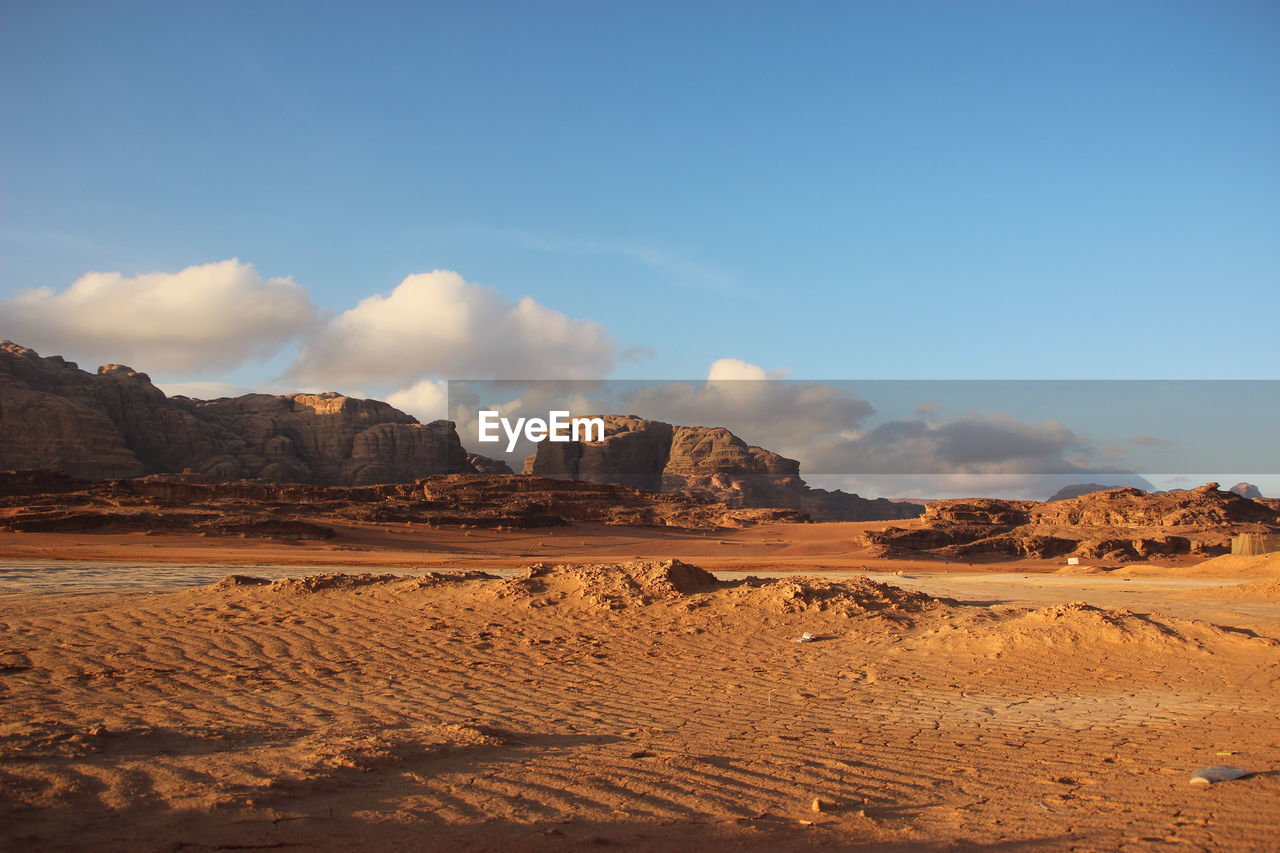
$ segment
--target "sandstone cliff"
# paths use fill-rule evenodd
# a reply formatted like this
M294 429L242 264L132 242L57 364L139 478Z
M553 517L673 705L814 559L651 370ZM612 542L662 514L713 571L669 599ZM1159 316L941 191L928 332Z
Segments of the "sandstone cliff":
M916 527L866 532L860 541L884 554L926 552L951 559L990 556L1049 558L1071 555L1092 559L1123 561L1162 555L1227 553L1232 534L1280 532L1280 520L1274 507L1219 489L1214 482L1193 490L1153 493L1127 488L1093 492L1076 498L1049 502L985 499L938 500L929 504Z
M6 340L0 343L0 469L49 469L92 480L186 471L220 480L252 478L331 485L353 485L409 481L432 474L475 472L450 421L438 421L425 425L385 403L333 394L251 395L208 401L166 396L145 374L120 365L105 365L94 375L59 357L42 358L33 351Z
M524 473L596 483L617 483L662 492L692 495L738 507L781 507L802 511L814 520L869 520L910 518L919 515L923 507L917 504L865 499L856 495L811 488L799 477L799 462L747 443L724 428L678 426L628 415L606 415L605 440L597 442L543 442L525 462Z

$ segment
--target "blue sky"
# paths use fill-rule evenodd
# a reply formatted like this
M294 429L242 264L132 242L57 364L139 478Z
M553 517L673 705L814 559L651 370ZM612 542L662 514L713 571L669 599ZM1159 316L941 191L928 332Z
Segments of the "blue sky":
M64 288L86 271L163 272L238 256L267 276L293 276L320 306L339 312L411 274L439 268L607 327L623 348L651 347L653 358L620 363L615 376L701 376L711 361L728 355L804 377L1275 377L1280 238L1280 6L1266 2L620 3L9 3L0 12L0 90L3 94L1 296L32 287Z
M0 12L0 336L93 364L126 360L174 388L189 380L278 389L314 386L411 402L413 381L503 377L700 378L721 358L804 379L1278 378L1276 327L1280 306L1280 9L1274 2L370 2L7 2Z

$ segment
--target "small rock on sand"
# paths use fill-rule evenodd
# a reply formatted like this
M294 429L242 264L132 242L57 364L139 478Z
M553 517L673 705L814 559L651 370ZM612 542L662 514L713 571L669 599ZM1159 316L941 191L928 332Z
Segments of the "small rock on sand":
M1193 773L1189 781L1193 784L1208 785L1219 782L1236 780L1248 776L1249 772L1235 767L1224 765L1218 765L1200 769Z

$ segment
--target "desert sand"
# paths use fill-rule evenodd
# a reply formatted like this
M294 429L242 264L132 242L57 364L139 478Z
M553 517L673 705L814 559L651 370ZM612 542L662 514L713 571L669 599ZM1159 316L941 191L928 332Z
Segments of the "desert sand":
M870 559L847 545L862 524L766 525L718 534L584 526L519 532L354 525L329 542L216 541L181 536L4 534L8 567L73 555L83 569L63 593L39 587L32 572L9 572L0 605L5 716L0 728L4 847L29 850L322 849L422 850L745 849L1260 850L1274 843L1280 811L1280 729L1277 725L1280 613L1264 591L1242 598L1193 595L1248 581L1252 567L1233 565L1201 578L1186 559L1121 577L1059 576L1054 561L978 564ZM1254 775L1208 787L1187 784L1194 769L1232 763ZM131 565L170 569L130 585ZM239 575L217 583L184 567ZM745 571L786 575L778 580L745 580ZM846 577L865 571L890 584Z
M204 538L181 532L26 533L0 530L0 553L7 559L78 560L188 564L274 564L323 567L332 565L432 569L467 567L518 568L549 557L569 563L652 558L680 558L713 570L759 571L763 565L781 571L870 571L974 572L1001 571L1052 572L1063 567L1063 560L989 558L945 559L924 554L917 558L880 557L856 544L865 531L918 525L918 520L813 523L764 523L742 528L705 530L670 527L632 527L588 523L524 529L471 528L400 523L340 522L325 516L314 520L332 528L336 535L326 540L250 537ZM1152 559L1142 565L1158 570L1200 565L1203 559L1180 555ZM1231 576L1246 577L1242 569Z

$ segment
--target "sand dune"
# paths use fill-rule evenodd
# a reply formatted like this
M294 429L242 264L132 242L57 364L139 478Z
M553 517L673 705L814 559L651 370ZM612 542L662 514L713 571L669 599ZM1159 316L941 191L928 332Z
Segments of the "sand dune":
M1177 594L1183 598L1193 598L1199 600L1238 600L1272 602L1280 603L1280 577L1276 577L1240 584L1217 587L1196 591L1187 591Z
M1152 575L1193 578L1257 578L1280 577L1280 552L1261 555L1224 555L1202 561L1174 567L1160 567L1133 565L1120 570L1121 574L1133 576Z
M797 579L719 583L691 565L653 561L606 567L538 566L516 579L463 574L317 576L269 582L242 577L180 592L7 596L3 601L5 720L0 726L6 844L28 850L218 849L296 845L334 849L564 850L612 843L642 850L851 848L924 849L965 841L1017 849L1162 849L1172 843L1247 851L1273 835L1280 780L1269 772L1280 760L1274 713L1280 650L1274 641L1202 624L1074 605L1034 608L961 606L874 582ZM1186 785L1187 775L1227 749L1264 775L1206 790Z

